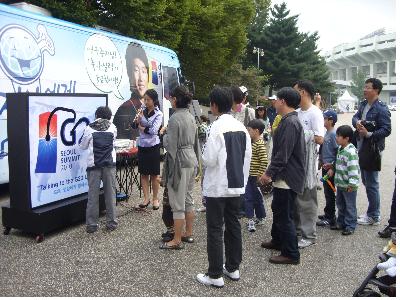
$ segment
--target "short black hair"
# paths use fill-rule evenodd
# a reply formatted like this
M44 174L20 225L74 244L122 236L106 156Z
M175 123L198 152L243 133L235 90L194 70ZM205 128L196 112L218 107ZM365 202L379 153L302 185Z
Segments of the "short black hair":
M231 89L232 88L225 87L215 86L212 90L209 95L210 102L210 106L213 102L217 107L219 113L227 113L231 111L233 103L233 95Z
M203 122L209 122L209 118L207 116L203 115L201 115L200 118Z
M365 81L365 84L369 83L373 83L372 84L373 89L377 89L378 90L378 94L380 94L380 91L381 93L383 87L382 83L379 79L375 78L370 78Z
M112 113L109 107L105 106L101 106L97 108L95 113L95 117L98 118L110 120L112 116Z
M176 107L179 108L188 108L189 104L192 102L193 96L189 91L184 85L179 85L173 89L170 95L176 98Z
M141 45L135 42L133 42L129 44L127 48L125 57L126 61L126 67L132 93L133 92L134 92L133 79L132 72L133 74L133 60L136 58L140 59L145 65L147 70L147 72L149 72L149 68L148 59L145 51Z
M310 96L312 98L313 98L315 93L315 89L313 83L311 81L307 80L297 80L293 86L298 85L299 89L305 90Z
M232 86L231 89L233 96L233 101L237 104L243 103L242 102L244 98L244 95L240 88L237 86Z
M153 101L154 102L154 106L160 107L159 101L158 98L158 93L153 89L149 89L143 94L149 96Z
M265 125L264 122L261 121L261 119L252 119L247 125L247 127L254 129L257 129L261 135L263 133L265 129Z
M284 99L287 105L288 106L292 108L297 109L299 105L301 100L301 96L300 95L294 88L288 87L284 87L280 89L277 94L277 99Z
M353 137L353 129L348 125L342 125L338 127L336 131L336 135L345 138L349 137L349 141L351 141Z

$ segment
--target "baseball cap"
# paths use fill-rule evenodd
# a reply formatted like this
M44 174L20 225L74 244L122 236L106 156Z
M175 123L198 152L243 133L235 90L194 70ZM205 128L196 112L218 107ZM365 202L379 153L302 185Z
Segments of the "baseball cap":
M242 92L244 95L245 96L249 95L248 94L248 89L244 86L240 86L239 88Z
M272 100L276 100L277 99L276 95L271 95L273 96L269 96L268 99Z
M323 112L324 119L325 118L327 118L334 121L336 124L337 120L337 115L335 111L331 110L327 110Z

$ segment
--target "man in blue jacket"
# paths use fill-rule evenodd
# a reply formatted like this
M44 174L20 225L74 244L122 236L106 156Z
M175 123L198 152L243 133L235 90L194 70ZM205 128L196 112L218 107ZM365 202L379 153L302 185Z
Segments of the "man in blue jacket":
M353 116L352 123L356 129L358 134L357 141L357 147L359 152L361 173L362 181L365 187L369 204L368 209L366 214L360 216L357 221L359 225L376 225L380 224L380 200L378 176L380 169L380 161L381 157L380 153L384 150L385 144L385 138L391 134L391 124L390 113L386 104L379 100L379 95L382 89L382 82L378 79L374 78L370 78L365 81L364 94L365 100L361 103L357 113ZM377 149L375 152L373 149Z

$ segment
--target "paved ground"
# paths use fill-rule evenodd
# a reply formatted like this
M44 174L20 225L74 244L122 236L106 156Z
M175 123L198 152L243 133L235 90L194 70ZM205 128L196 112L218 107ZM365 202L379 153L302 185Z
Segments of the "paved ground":
M268 263L269 256L278 252L262 249L259 244L270 237L271 219L270 198L266 199L268 223L251 235L243 225L243 262L241 266L241 279L238 283L225 280L225 287L221 289L208 288L197 283L195 277L197 273L206 271L207 265L205 213L198 213L195 224L195 243L187 245L186 250L176 251L159 250L160 236L163 229L160 210L145 214L133 212L130 208L141 201L136 194L126 204L118 206L120 227L115 232L107 233L102 230L92 235L86 234L84 225L75 226L46 236L44 242L36 244L30 235L14 230L8 236L0 235L0 296L269 296L350 296L359 285L378 260L377 256L388 241L377 237L377 233L386 223L389 216L391 199L394 185L395 147L395 119L393 115L393 132L387 142L383 160L383 170L380 175L381 187L381 206L383 223L379 226L358 227L353 236L344 237L338 232L323 228L318 228L318 241L314 246L301 250L301 264L296 266L281 266ZM361 186L358 196L358 214L365 213L367 206L365 191ZM0 205L4 204L9 197L7 185L0 188ZM352 115L339 115L339 123L349 123ZM198 208L200 205L200 189L197 185L195 194ZM324 207L323 193L319 190L320 212Z

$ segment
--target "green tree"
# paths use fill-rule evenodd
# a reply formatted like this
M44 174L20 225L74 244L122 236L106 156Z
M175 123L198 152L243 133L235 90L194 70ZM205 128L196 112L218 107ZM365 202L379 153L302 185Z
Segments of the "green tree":
M215 83L221 82L224 72L234 64L243 53L246 43L246 37L247 27L251 19L254 12L254 4L245 0L232 0L226 1L212 0L204 1L194 1L190 11L190 22L188 22L183 33L181 43L178 49L178 54L182 64L182 69L187 78L195 82L196 86L196 97L200 98L207 97L208 93Z
M264 94L264 89L263 87L266 80L266 76L262 74L262 71L253 66L245 69L238 63L233 65L228 69L225 72L221 82L218 84L229 86L241 86L243 85L247 87L249 94L248 99L250 104L254 106L256 105L256 103L261 101Z
M364 89L366 77L367 76L366 73L365 73L360 70L358 70L353 76L351 83L351 88L350 88L353 95L355 95L358 99L358 105L364 98Z
M272 91L286 86L292 86L295 81L299 79L308 79L313 81L317 91L326 96L334 88L329 80L329 72L324 58L320 56L317 47L317 42L319 38L316 32L311 34L298 32L297 21L298 15L289 16L290 12L287 8L285 1L281 5L275 5L271 11L271 17L268 24L260 36L257 42L257 46L263 49L265 54L264 59L260 61L260 66L268 76L269 95L271 95Z
M96 9L95 4L96 1L84 0L76 0L72 1L66 0L31 0L30 3L47 9L51 12L54 17L62 19L83 25L90 26L95 26L98 22L98 17L99 13Z

